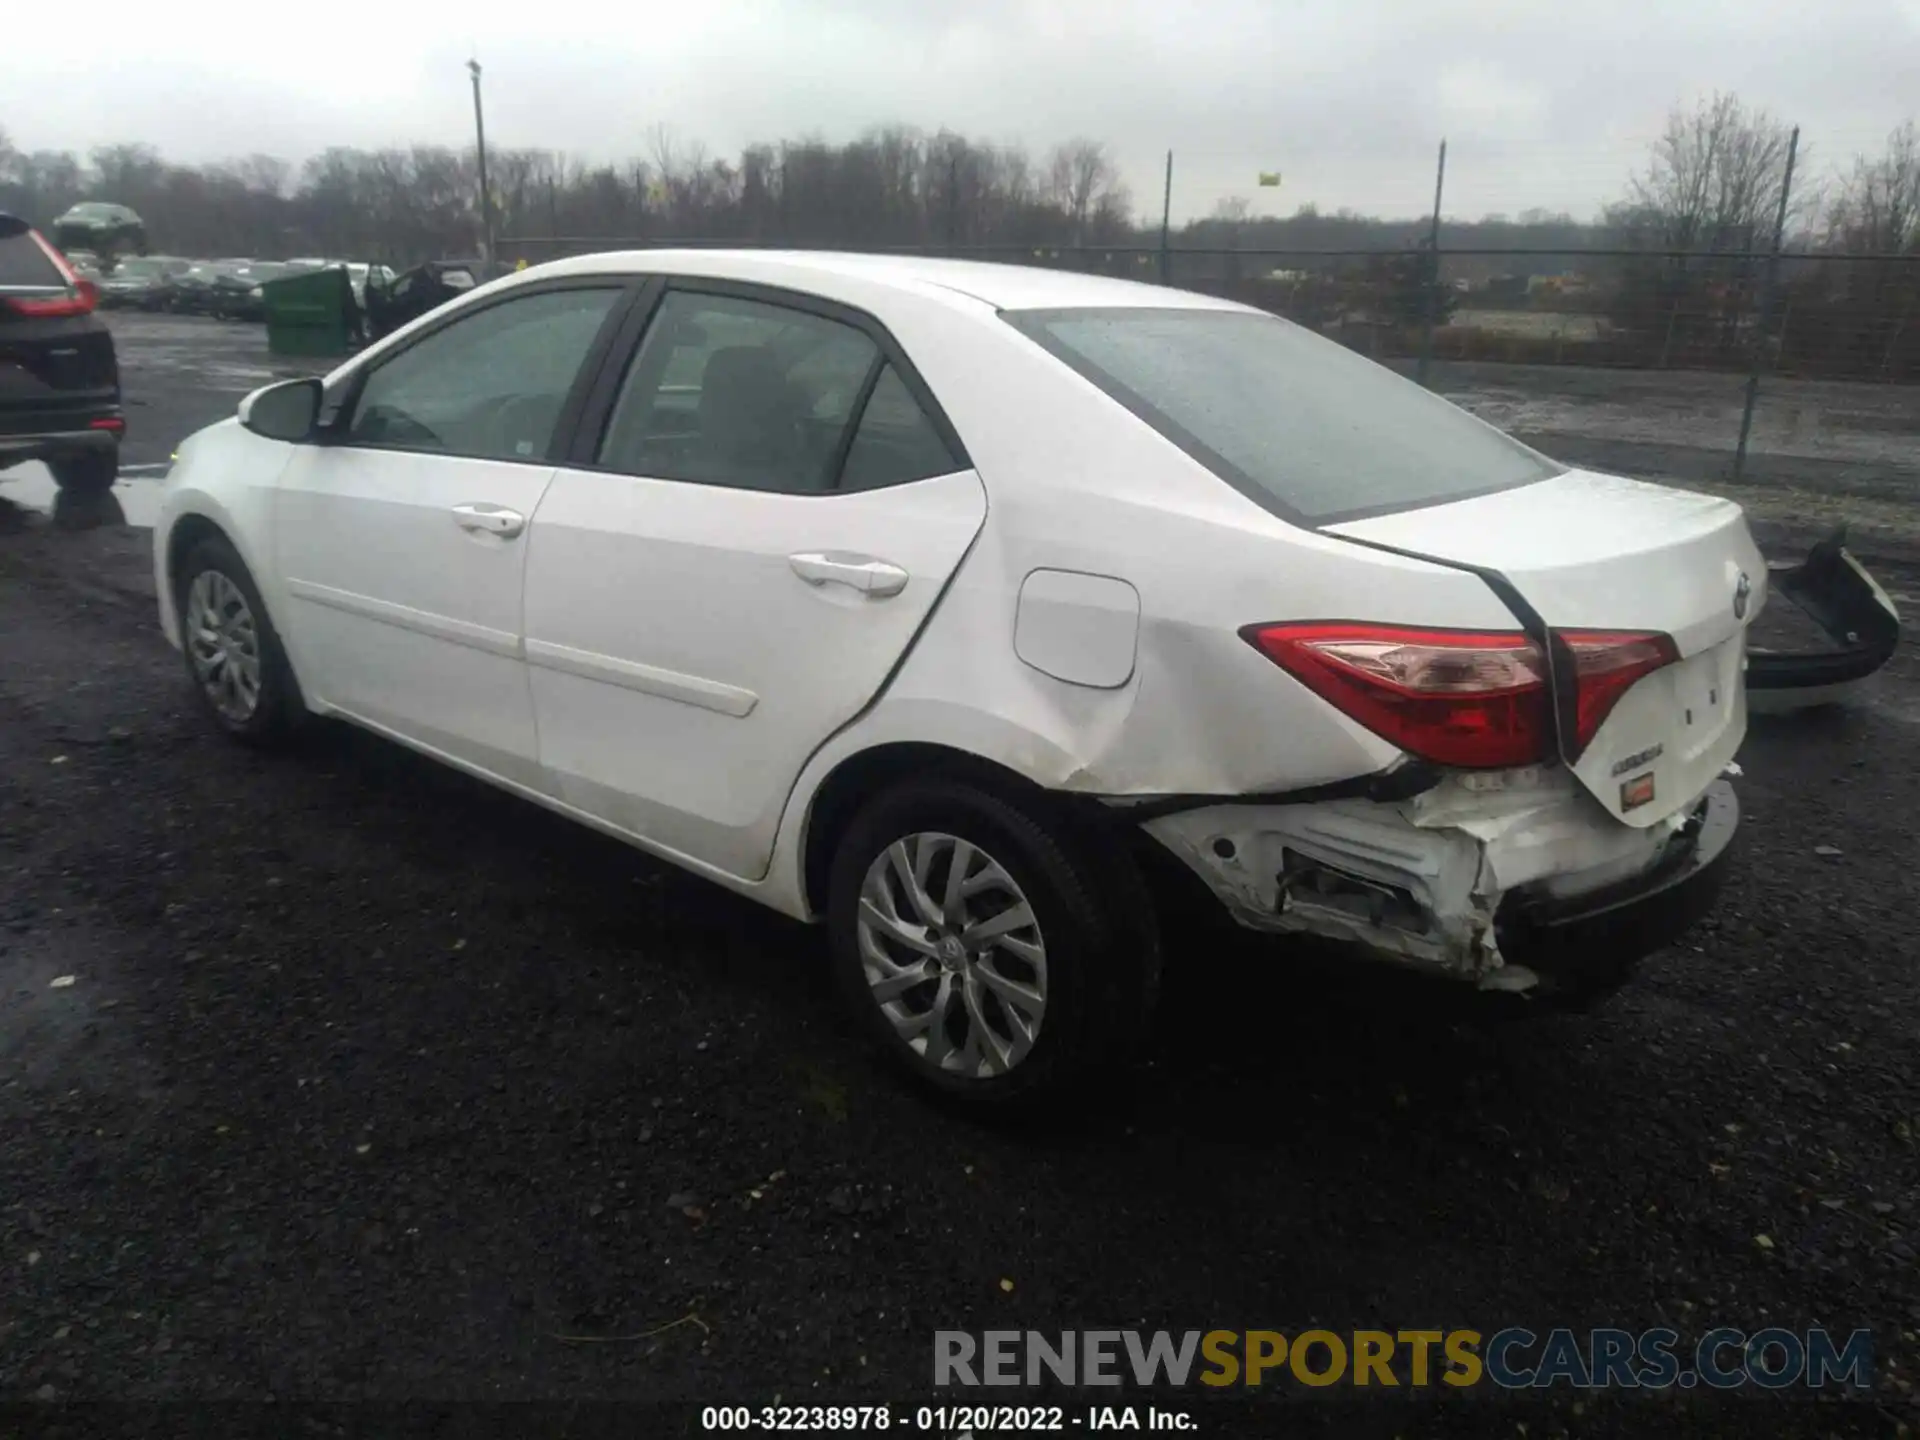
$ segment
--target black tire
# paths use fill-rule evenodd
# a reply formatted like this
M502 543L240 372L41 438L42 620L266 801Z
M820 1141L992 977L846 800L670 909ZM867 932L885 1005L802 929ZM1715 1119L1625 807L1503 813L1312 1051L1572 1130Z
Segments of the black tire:
M240 743L260 748L275 748L291 742L302 728L308 715L295 677L256 585L236 550L223 536L213 535L194 542L173 578L176 607L183 638L182 653L189 682L200 709L222 733ZM214 703L197 669L188 628L189 598L196 579L210 572L223 576L239 591L254 620L254 635L258 656L259 681L256 703L244 717L225 713Z
M49 462L49 469L58 487L69 494L92 496L102 494L110 490L117 477L118 460L117 447L106 449L85 451L56 458Z
M1040 794L1018 804L963 777L932 777L900 784L881 793L857 814L839 840L831 869L828 915L830 946L837 981L862 1033L892 1065L923 1087L971 1109L999 1116L1040 1118L1090 1097L1091 1088L1133 1058L1148 1030L1159 987L1160 959L1157 921L1129 852L1118 836L1088 826ZM1011 876L1036 917L1046 956L1045 1009L1025 1058L992 1076L962 1075L932 1063L896 1031L870 990L858 935L862 888L870 867L898 839L929 832L959 837L990 857Z

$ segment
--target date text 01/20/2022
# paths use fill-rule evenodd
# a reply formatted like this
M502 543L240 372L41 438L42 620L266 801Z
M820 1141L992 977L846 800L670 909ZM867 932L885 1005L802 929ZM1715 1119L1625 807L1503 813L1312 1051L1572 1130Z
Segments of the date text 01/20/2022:
M960 1404L895 1409L884 1405L840 1405L707 1406L701 1412L702 1429L713 1431L812 1433L900 1430L949 1436L977 1433L1108 1431L1192 1432L1198 1427L1187 1411L1150 1406L1112 1405L1065 1407L1057 1405L1003 1406Z

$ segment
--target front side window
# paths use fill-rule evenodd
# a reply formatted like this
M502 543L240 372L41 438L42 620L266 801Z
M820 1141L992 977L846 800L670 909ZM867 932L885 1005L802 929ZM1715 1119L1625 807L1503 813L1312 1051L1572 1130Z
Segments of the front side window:
M354 407L346 438L350 443L488 459L531 461L547 458L562 408L591 347L622 291L612 287L551 291L503 301L462 318L402 351L370 373Z
M853 325L777 304L729 296L668 291L629 369L606 429L597 462L603 467L634 475L788 493L820 493L834 487L841 444L880 353L873 339Z
M1446 401L1330 340L1274 316L1228 310L1146 307L1129 309L1006 311L1004 318L1241 491L1285 518L1323 525L1360 514L1424 507L1542 480L1565 469Z

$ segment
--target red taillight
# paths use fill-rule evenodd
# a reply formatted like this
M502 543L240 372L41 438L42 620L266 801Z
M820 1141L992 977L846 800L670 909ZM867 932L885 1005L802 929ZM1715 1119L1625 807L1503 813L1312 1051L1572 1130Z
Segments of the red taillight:
M1573 653L1576 673L1576 731L1571 754L1583 753L1622 696L1643 677L1678 660L1678 652L1670 636L1655 632L1612 632L1571 630L1558 632Z
M40 298L6 297L0 301L17 314L34 318L52 318L78 316L92 313L97 303L90 285L78 293Z
M1348 622L1252 626L1241 632L1255 647L1336 708L1414 756L1459 768L1496 768L1540 762L1553 754L1554 731L1548 667L1539 645L1520 632L1465 632ZM1584 750L1622 695L1643 677L1678 658L1671 639L1658 633L1559 631L1573 653L1576 679L1574 754Z
M1546 662L1538 646L1522 633L1453 631L1351 623L1307 623L1247 627L1241 634L1260 651L1342 712L1409 753L1439 764L1468 768L1495 768L1531 763L1546 758L1551 749L1552 725Z
M125 426L124 417L101 417L89 421L89 428L102 431L119 432L124 430Z

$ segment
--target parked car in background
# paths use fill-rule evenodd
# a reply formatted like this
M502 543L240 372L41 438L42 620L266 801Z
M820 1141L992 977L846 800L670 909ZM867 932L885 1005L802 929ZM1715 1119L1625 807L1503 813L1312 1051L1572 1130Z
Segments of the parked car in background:
M30 460L45 461L58 485L69 491L103 491L113 484L124 422L113 337L96 312L97 290L57 249L22 220L0 212L0 471Z
M102 306L109 309L127 308L151 311L169 308L178 280L191 268L191 262L175 257L147 256L125 258L100 283Z
M209 313L217 318L226 319L236 318L247 308L249 292L257 285L255 275L262 262L247 260L229 263L216 270L209 291Z
M214 284L214 315L226 319L258 321L265 318L264 283L297 272L300 267L284 262L250 261L216 277Z
M1564 466L1310 329L1226 300L1128 281L960 261L815 253L660 251L571 258L473 289L326 376L268 386L180 446L152 533L160 618L211 721L242 742L281 739L309 712L347 718L828 931L828 951L856 1022L906 1074L952 1095L1004 1110L1045 1102L1140 1052L1164 952L1142 869L1166 866L1219 914L1253 930L1314 937L1482 990L1591 1000L1712 906L1739 819L1728 769L1746 731L1746 630L1767 599L1768 573L1738 504ZM1167 963L1208 964L1197 932L1167 934Z
M168 308L181 314L212 314L213 288L216 277L236 262L207 260L195 260L175 279L172 291L168 298Z
M105 258L116 258L123 255L144 255L148 247L143 220L127 206L107 202L87 201L74 205L53 222L53 239L58 248L69 255L76 251L87 251Z
M173 307L180 312L226 318L236 318L259 309L260 299L250 293L260 284L263 276L269 277L278 271L270 263L248 258L230 258L220 260L196 262L176 282Z
M380 290L390 289L398 276L390 266L355 262L347 262L347 268L356 303L365 311L369 284Z
M382 266L379 283L365 284L360 299L374 339L384 336L431 310L511 272L503 262L475 259L429 261L395 275Z

